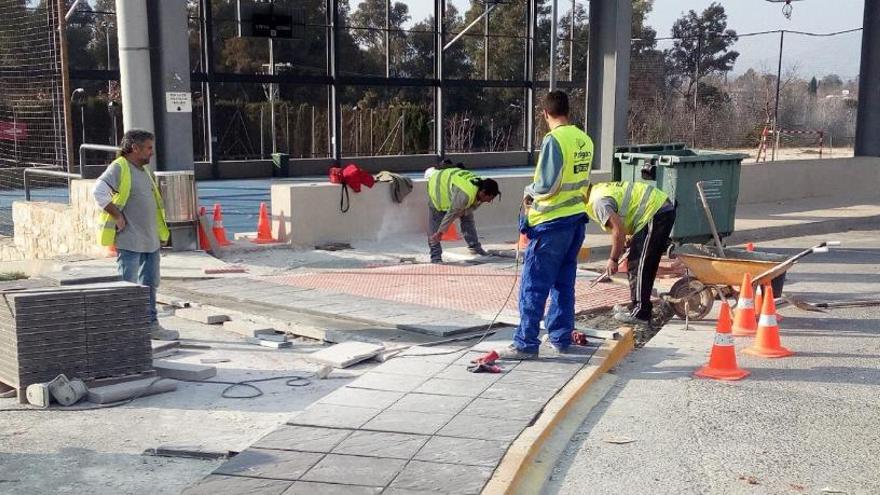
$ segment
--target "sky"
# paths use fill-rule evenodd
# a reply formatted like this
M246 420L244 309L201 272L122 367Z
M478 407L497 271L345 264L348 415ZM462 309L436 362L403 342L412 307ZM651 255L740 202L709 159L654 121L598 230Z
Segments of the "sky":
M728 27L740 33L746 33L780 29L824 33L862 27L864 0L794 0L792 20L788 20L781 14L782 4L759 0L718 0L724 6L728 16ZM857 32L830 38L813 38L792 34L786 35L783 59L784 71L795 70L804 77L821 76L835 72L845 80L857 76L859 69L861 34ZM733 74L745 72L749 68L762 69L775 72L777 65L779 34L741 38L734 49L741 53ZM701 12L714 0L655 0L653 12L648 16L648 24L656 29L659 37L669 36L672 25L682 14L692 9ZM405 2L410 8L411 24L430 16L433 8L433 0L395 0ZM471 0L447 0L461 10L466 10ZM560 0L560 14L567 12L571 0ZM349 0L353 9L362 0ZM670 41L659 43L660 48L668 48ZM587 0L576 0L583 4Z

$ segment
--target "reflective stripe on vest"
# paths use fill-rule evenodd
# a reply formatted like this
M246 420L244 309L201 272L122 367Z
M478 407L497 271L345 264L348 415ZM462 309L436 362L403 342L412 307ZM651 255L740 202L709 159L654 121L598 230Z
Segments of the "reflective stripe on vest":
M622 220L626 235L632 235L639 231L649 223L655 214L669 198L663 191L644 183L617 182L596 184L592 188L589 195L587 212L591 219L598 222L594 207L599 198L608 197L614 200L617 204L618 215ZM607 226L599 225L602 229L607 231ZM637 207L633 201L638 201Z
M124 157L119 157L110 164L120 166L120 175L118 189L113 195L111 201L119 210L123 210L129 198L131 189L131 166ZM162 198L150 169L144 168L151 183L151 188L157 207L156 221L159 238L161 242L167 241L171 235L167 226ZM116 230L116 221L108 212L102 211L99 219L100 231L98 236L99 244L103 246L110 246L115 244Z
M429 179L427 187L430 199L434 208L439 211L447 211L452 207L453 186L463 191L468 196L468 206L473 205L476 199L478 187L471 182L478 177L472 172L468 170L456 168L448 168L435 172Z
M528 223L530 227L559 218L581 214L585 212L586 208L584 194L585 190L588 185L593 154L593 142L585 133L572 124L558 127L549 133L557 142L561 150L563 163L558 186L554 194L548 197L536 197L528 213ZM536 169L534 178L535 182L541 177L541 171Z

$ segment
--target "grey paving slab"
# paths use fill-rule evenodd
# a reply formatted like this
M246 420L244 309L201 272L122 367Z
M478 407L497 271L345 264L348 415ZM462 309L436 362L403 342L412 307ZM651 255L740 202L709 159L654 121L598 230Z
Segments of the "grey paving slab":
M333 453L340 454L401 459L410 460L420 448L427 442L429 437L420 435L381 432L357 431L347 438L334 449Z
M315 427L282 425L257 441L252 447L264 449L292 450L309 452L326 453L330 452L347 437L351 434L353 430Z
M455 347L423 346L415 346L401 353L400 357L394 359L413 359L402 356L421 356L418 359L419 362L430 362L450 364L463 356L467 352L467 348Z
M379 413L380 409L344 406L329 404L315 404L289 420L288 424L292 425L311 426L317 426L335 428L344 428L355 429L359 428Z
M562 374L560 373L548 373L525 371L519 369L515 369L498 380L498 384L505 385L520 385L552 388L558 389L565 385L571 378L574 374L574 372Z
M437 432L448 422L452 419L453 414L435 413L424 413L405 411L394 411L388 410L382 412L363 426L363 429L391 432L420 434L423 435L431 435Z
M323 458L324 454L275 450L247 449L218 467L212 474L221 474L294 481L298 479Z
M405 460L396 459L329 454L319 462L302 477L302 481L313 481L331 483L383 487L393 480L406 464Z
M501 373L473 373L469 371L465 365L458 365L454 363L439 373L434 376L434 378L448 380L454 380L480 383L490 385L501 379L508 371L503 369Z
M545 404L542 402L530 401L508 400L477 398L468 404L462 412L462 414L472 416L480 416L499 419L510 419L530 421L541 412Z
M281 495L294 484L289 481L250 478L233 476L210 475L197 483L183 490L180 495Z
M477 397L492 384L478 381L448 380L448 379L433 378L420 385L415 391L421 393L426 393L438 395L447 395L469 397Z
M344 368L373 357L384 350L384 345L363 342L349 341L333 345L329 347L322 349L307 356L307 360L329 365L338 368Z
M511 382L502 383L500 380L484 391L480 396L482 398L495 399L532 401L545 403L551 399L557 392L557 388L540 385L530 385Z
M447 492L436 490L413 490L397 488L389 488L382 492L385 495L441 495L449 493Z
M349 385L350 387L377 390L391 391L407 393L413 391L426 381L428 377L416 375L409 376L405 375L379 373L372 371L363 375Z
M396 374L410 376L421 376L428 377L438 373L449 365L445 362L439 362L427 361L423 359L407 358L393 358L370 371L373 373Z
M378 487L372 487L324 483L297 481L286 491L281 495L370 495L382 493L382 488Z
M365 405L380 409L386 409L405 395L401 392L362 389L349 387L343 387L322 398L319 403L340 405L357 407Z
M530 421L513 419L502 419L486 417L458 415L442 428L437 434L441 436L502 441L513 441L527 425Z
M418 451L413 460L454 464L477 465L495 468L506 452L510 443L506 441L458 438L434 436Z
M411 461L391 484L389 488L422 491L434 491L442 488L443 492L461 495L479 494L485 484L491 477L493 469L488 467L433 463L418 461Z
M468 397L445 396L415 393L409 393L392 405L388 410L391 411L404 411L430 413L445 414L456 414L462 411L472 399Z
M523 361L518 364L516 368L519 371L523 371L549 373L570 374L572 375L581 369L587 364L584 362L567 360L565 359L551 358L547 359L543 358L542 359Z

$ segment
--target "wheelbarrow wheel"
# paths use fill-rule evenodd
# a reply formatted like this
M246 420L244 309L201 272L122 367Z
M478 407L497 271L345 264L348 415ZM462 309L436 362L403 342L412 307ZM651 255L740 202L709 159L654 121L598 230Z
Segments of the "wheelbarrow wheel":
M711 288L707 287L696 279L686 277L679 280L673 285L669 293L671 306L678 317L683 319L700 320L706 316L712 309L714 302L714 294Z

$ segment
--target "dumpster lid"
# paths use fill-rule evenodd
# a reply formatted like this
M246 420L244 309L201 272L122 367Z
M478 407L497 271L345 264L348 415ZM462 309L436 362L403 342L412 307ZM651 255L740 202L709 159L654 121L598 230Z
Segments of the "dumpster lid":
M658 165L669 166L679 163L694 163L725 160L742 160L749 157L749 154L739 153L731 153L707 150L695 149L683 149L679 150L669 150L664 152L650 153L629 152L619 153L615 153L614 157L623 162L628 162L635 159L651 161Z

